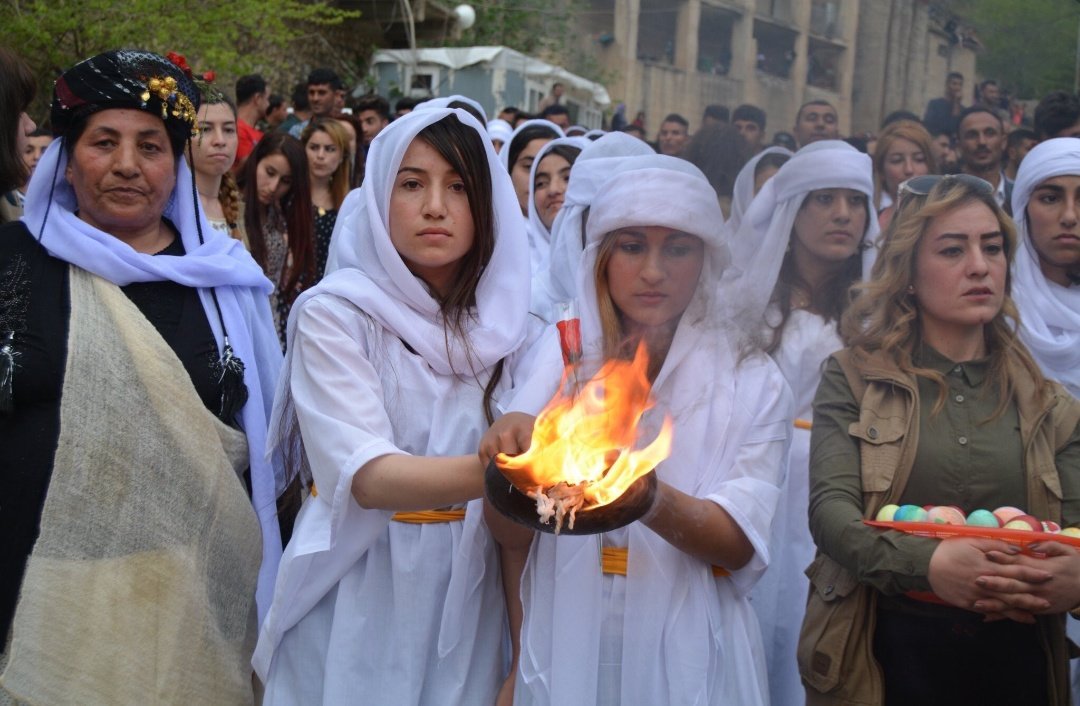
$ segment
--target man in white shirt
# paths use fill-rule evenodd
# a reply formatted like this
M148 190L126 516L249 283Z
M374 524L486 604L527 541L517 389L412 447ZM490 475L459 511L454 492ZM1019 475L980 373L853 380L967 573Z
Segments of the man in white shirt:
M1002 165L1006 139L1001 119L986 107L977 105L965 109L960 116L957 133L958 148L962 173L982 178L995 187L994 200L1008 212L1011 210L1011 200L1012 182L1005 177Z

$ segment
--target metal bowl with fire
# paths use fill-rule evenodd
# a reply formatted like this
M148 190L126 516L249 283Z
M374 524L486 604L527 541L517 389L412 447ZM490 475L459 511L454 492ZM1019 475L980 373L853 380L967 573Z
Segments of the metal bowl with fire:
M486 469L485 492L489 501L502 514L533 529L556 534L594 534L620 528L643 517L655 501L658 483L654 468L671 453L672 421L666 415L657 436L642 446L643 416L654 404L647 375L648 361L644 346L640 346L632 360L609 360L585 384L577 384L575 363L568 364L557 394L536 417L530 448L518 456L497 455Z

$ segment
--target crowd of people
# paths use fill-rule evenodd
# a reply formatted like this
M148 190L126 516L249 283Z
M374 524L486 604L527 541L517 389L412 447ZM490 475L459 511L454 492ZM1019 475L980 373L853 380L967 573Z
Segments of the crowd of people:
M336 72L319 67L285 101L258 75L241 76L230 95L192 70L181 55L110 51L75 64L56 79L45 131L28 116L35 80L18 56L0 47L0 483L0 703L519 704L1070 704L1080 689L1070 670L1069 612L1080 611L1080 545L1043 538L1023 549L990 535L939 539L865 525L886 505L1016 508L1060 527L1080 527L1080 97L1056 91L1038 103L1031 126L1002 105L996 82L981 82L976 103L965 107L960 74L919 114L898 110L874 134L841 139L836 107L818 99L801 106L792 127L766 140L766 113L754 105L708 106L696 131L681 114L666 115L649 143L643 114L600 131L574 125L559 83L532 114L508 107L492 119L473 97L351 99ZM655 467L656 492L639 520L595 534L538 532L502 514L483 495L491 459L527 452L544 405L613 362L642 358L652 403L642 412L641 442L671 426L670 453Z

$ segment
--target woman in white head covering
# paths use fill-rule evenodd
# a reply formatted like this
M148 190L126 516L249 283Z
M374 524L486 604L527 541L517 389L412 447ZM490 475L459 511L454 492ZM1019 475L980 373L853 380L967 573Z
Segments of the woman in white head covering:
M725 225L729 234L736 233L744 215L754 197L779 168L793 153L783 146L770 146L757 154L747 162L739 172L734 183L730 215Z
M762 352L749 350L738 330L721 318L723 296L715 285L728 257L717 226L723 220L713 188L699 171L690 175L676 158L658 156L652 167L623 172L607 182L593 198L579 275L584 374L594 372L605 359L631 357L639 340L648 348L655 406L642 417L652 439L666 413L674 419L671 456L656 467L660 485L656 503L642 520L597 536L535 536L522 579L524 618L514 696L516 704L762 704L768 701L758 628L745 595L768 563L768 530L778 493L791 424L791 396L776 366ZM515 452L494 427L481 446L481 453ZM534 384L552 393L558 380L534 377L513 405L521 412L536 412L518 404ZM627 559L622 575L612 560L601 562L601 552ZM528 428L528 416L511 418Z
M487 122L487 132L494 146L496 153L500 153L502 149L511 139L513 132L513 128L507 121L497 118Z
M839 141L819 141L799 151L758 191L735 236L735 266L741 269L734 290L750 321L757 320L765 313L767 346L794 392L797 426L792 443L788 474L772 531L770 567L754 590L752 602L760 619L773 703L799 703L805 697L794 658L808 587L803 571L812 560L816 549L808 529L809 424L814 396L827 355L843 347L837 331L837 322L846 305L848 287L862 276L863 248L877 237L877 223L869 207L874 192L870 157Z
M583 248L586 217L593 198L598 190L612 175L628 169L641 168L648 163L648 159L656 157L655 151L644 142L625 133L614 132L603 136L585 147L572 167L569 187L564 197L563 206L552 225L548 267L537 275L538 282L534 284L533 311L550 322L555 318L554 309L556 304L573 300L577 292L577 274ZM687 163L684 169L698 171Z
M275 429L287 430L276 444L305 458L314 483L297 519L295 532L284 556L271 611L263 626L253 665L267 686L265 704L352 703L359 691L372 702L402 704L491 703L505 674L505 619L496 558L477 506L465 504L481 494L483 470L474 451L491 414L512 385L517 351L525 339L529 290L527 243L513 189L479 123L464 110L417 110L395 121L372 142L364 186L347 197L333 236L327 277L299 298L289 321L289 348L275 409ZM298 431L302 449L292 445Z
M480 121L482 125L488 124L487 114L482 105L476 100L466 96L458 94L448 96L433 98L427 100L417 106L414 110L440 110L448 108L457 108L464 109Z
M582 150L592 143L580 137L555 138L543 145L536 155L531 166L529 182L528 213L528 231L533 277L533 288L537 293L544 273L549 266L551 230L558 213L564 204L572 167Z
M499 161L510 175L518 198L522 216L527 218L529 189L532 163L541 147L552 139L566 137L559 125L543 119L533 119L521 123L513 132L509 141L498 154Z
M1061 383L1075 396L1080 397L1080 238L1080 205L1077 200L1080 183L1080 141L1073 138L1055 138L1037 145L1022 161L1013 190L1012 203L1021 244L1013 266L1013 296L1020 311L1021 337L1047 376Z

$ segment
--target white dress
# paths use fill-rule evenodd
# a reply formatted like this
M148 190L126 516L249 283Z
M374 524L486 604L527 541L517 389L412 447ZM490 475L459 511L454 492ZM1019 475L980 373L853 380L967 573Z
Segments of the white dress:
M482 410L484 377L439 375L395 336L345 300L326 293L306 301L297 315L292 364L292 395L319 495L305 501L283 564L277 592L291 586L290 604L314 606L283 634L269 670L264 704L410 704L491 703L507 669L505 610L495 547L483 522L479 503L470 504L464 522L409 524L390 521L391 512L361 509L350 494L353 471L379 455L404 453L428 456L474 454L486 425ZM513 365L508 365L495 395L506 397ZM325 551L310 550L329 539ZM280 613L270 620L282 624Z
M769 703L758 625L746 595L768 563L768 530L779 491L792 420L790 392L775 364L761 353L742 359L721 337L682 325L653 388L658 403L643 419L655 430L665 409L674 416L673 454L656 469L660 479L689 494L712 500L725 509L744 531L756 551L749 565L727 577L714 577L710 565L681 551L638 522L609 534L578 537L537 534L521 584L525 612L520 669L515 689L516 706L578 705L737 704L741 706ZM628 547L628 573L625 578L601 573L600 544Z
M805 702L805 692L799 675L796 653L809 587L804 571L814 558L816 547L809 531L808 518L808 482L810 430L795 428L790 451L787 477L782 489L771 531L769 567L751 593L750 601L759 619L768 670L771 702L778 705L793 705ZM811 421L813 400L819 383L823 364L830 354L844 348L833 323L826 323L820 316L804 310L794 310L789 316L780 344L773 357L790 386L795 400L796 419Z

